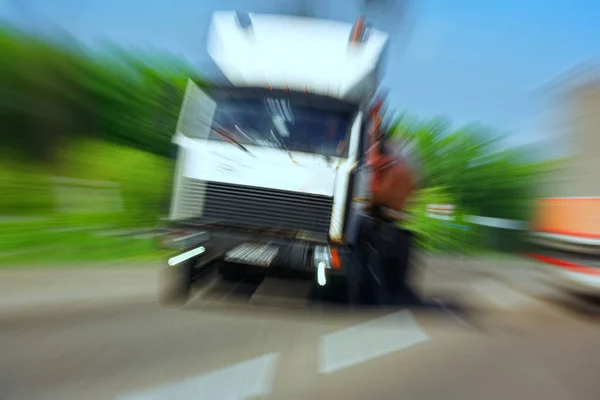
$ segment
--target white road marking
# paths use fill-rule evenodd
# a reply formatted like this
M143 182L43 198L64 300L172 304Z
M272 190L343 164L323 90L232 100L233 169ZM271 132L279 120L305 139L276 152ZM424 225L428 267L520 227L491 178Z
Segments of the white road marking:
M497 306L507 309L514 309L524 305L530 305L534 303L534 299L512 289L505 284L494 280L489 279L472 285L472 286L477 292L485 297Z
M362 324L335 332L321 337L319 353L319 373L329 373L361 363L414 345L429 340L428 336L422 331L410 311L401 311Z
M117 397L116 400L237 400L254 398L258 396L266 396L271 392L279 356L279 353L270 353L215 371L178 382L165 385L149 390Z

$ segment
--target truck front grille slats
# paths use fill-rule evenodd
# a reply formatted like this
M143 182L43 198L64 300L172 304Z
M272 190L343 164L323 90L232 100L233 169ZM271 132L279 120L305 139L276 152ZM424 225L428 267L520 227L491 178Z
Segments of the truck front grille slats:
M198 202L202 202L202 214L200 218L205 221L234 226L267 229L278 229L308 231L320 237L326 237L328 233L331 219L333 197L303 193L215 182L205 182L186 179L180 202L183 209L196 209Z
M211 182L206 185L214 196L225 196L233 199L237 198L242 200L246 195L256 200L260 200L271 201L278 204L283 204L287 205L292 204L305 205L320 208L326 210L331 210L332 199L325 196L316 195L263 188L259 188L237 185L231 185L220 183Z

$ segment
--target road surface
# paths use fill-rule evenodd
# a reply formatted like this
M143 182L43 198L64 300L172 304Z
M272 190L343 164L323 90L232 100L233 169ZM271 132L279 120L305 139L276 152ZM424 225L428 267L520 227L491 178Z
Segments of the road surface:
M198 295L183 309L161 308L152 301L125 302L87 310L67 309L35 314L0 314L0 399L7 400L63 399L167 400L264 398L269 399L474 399L479 400L600 399L600 329L596 305L579 301L545 286L530 264L497 265L433 258L422 274L420 288L430 298L454 299L465 306L469 313L446 312L436 313L415 309L379 310L347 310L328 307L305 307L309 286L298 282L279 283L270 278L259 284L228 285L219 281Z

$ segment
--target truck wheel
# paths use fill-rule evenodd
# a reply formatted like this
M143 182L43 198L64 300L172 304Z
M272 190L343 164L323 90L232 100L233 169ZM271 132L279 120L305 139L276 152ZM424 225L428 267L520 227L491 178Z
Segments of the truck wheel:
M161 286L159 294L159 304L166 306L177 306L184 305L189 299L192 286L192 278L191 274L194 261L190 260L179 265L166 268L162 273L160 281Z
M348 288L345 278L339 277L329 277L326 286L321 286L314 282L311 292L311 297L314 301L329 303L346 303L348 296L347 292Z
M238 282L243 280L246 276L246 269L244 265L234 264L222 264L219 269L219 273L223 280L230 282Z

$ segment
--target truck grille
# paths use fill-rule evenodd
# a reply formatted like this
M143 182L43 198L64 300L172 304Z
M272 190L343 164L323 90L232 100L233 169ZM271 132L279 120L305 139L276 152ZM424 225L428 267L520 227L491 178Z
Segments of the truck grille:
M205 194L203 204L202 220L234 226L281 229L309 231L320 236L326 237L328 233L331 219L333 198L326 196L263 188L214 182L206 182L202 190ZM188 196L188 201L193 199Z

